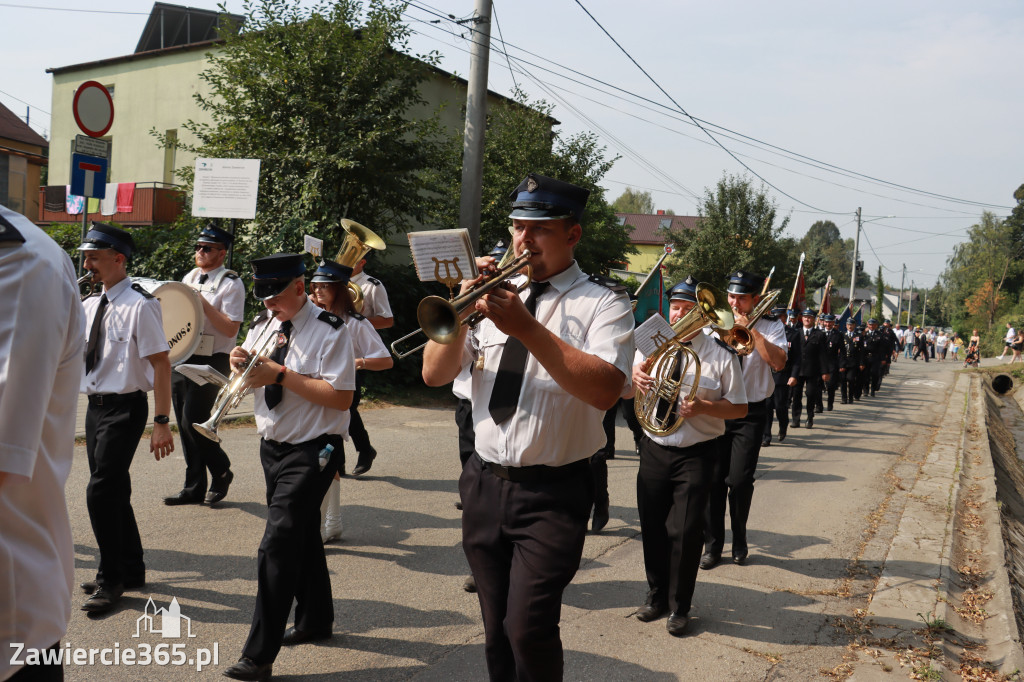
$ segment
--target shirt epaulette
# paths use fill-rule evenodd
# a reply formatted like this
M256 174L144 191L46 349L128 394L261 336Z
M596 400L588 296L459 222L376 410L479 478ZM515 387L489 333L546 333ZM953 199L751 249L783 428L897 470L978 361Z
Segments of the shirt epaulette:
M588 281L598 284L618 293L628 291L626 286L611 278L598 275L591 275L588 279Z
M737 355L737 351L732 347L717 337L712 337L717 344L726 350L734 355Z
M365 320L366 318L358 312L353 311L350 313L350 317L357 320Z
M146 290L137 282L132 282L131 288L137 292L143 295L144 298L151 299L155 298L155 296Z
M336 329L340 328L344 324L344 320L340 317L327 311L322 311L317 317L318 320L325 322L329 324Z
M224 277L228 279L238 279L241 277L235 272L230 270L225 273Z
M20 245L24 243L26 239L17 228L0 214L0 245L9 246Z
M377 286L381 286L382 285L381 281L373 277L369 276L367 276L367 281L372 284Z
M770 313L763 314L763 318L767 320L772 321L778 320L778 316L774 314Z
M251 330L260 323L268 318L268 312L266 308L264 308L249 325L249 329Z

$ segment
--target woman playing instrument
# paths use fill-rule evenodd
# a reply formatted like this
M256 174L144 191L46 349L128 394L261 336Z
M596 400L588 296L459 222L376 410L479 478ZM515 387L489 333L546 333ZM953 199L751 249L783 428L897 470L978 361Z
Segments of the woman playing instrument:
M373 326L367 319L355 311L348 285L351 268L332 261L325 261L314 274L310 284L312 301L321 308L342 318L349 327L353 345L356 370L379 371L389 369L393 366L393 360ZM338 454L341 458L338 471L321 506L321 536L324 543L340 538L343 527L340 515L340 477L344 472L344 448ZM358 405L359 398L358 391L353 400L352 409Z

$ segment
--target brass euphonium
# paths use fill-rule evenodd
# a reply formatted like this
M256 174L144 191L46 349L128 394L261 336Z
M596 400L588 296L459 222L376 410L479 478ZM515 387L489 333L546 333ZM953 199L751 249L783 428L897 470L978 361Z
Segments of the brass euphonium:
M371 230L360 224L348 219L341 219L341 226L347 233L334 261L342 265L353 268L363 259L370 250L382 250L386 249L386 243ZM354 311L361 313L365 302L361 287L350 281L348 287L352 298Z
M749 316L747 325L734 324L730 330L715 329L722 341L727 344L740 356L749 355L754 349L754 340L752 335L749 331L758 320L771 310L781 293L781 289L775 289L765 294Z
M705 284L698 284L696 288L697 304L671 327L676 334L661 346L645 361L646 371L655 381L649 391L637 394L635 401L635 414L641 426L651 434L661 436L672 434L680 428L685 418L677 414L677 405L689 368L693 366L692 384L687 395L687 400L693 400L698 389L701 372L700 360L695 351L683 344L683 340L707 326L714 326L717 330L728 331L734 326L733 317L726 295L715 287Z

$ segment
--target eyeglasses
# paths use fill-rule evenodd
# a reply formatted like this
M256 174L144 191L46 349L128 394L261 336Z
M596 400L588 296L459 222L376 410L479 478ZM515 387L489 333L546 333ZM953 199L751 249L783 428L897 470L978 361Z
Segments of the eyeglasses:
M310 290L313 291L329 290L333 283L329 282L314 282L310 284Z
M197 252L209 253L212 251L221 249L221 247L212 246L203 244L195 244L194 247L194 251Z

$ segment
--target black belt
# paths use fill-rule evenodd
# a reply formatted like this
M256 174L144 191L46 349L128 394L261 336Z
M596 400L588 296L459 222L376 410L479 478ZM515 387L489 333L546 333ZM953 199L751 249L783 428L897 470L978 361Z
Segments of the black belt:
M528 483L558 481L586 472L589 476L590 468L589 459L584 459L565 465L557 467L542 465L536 465L516 467L508 467L485 461L477 455L476 456L483 468L490 471L494 475L507 481Z
M121 394L92 394L88 395L88 401L90 406L100 407L109 406L115 406L138 400L145 397L145 392L141 391L134 391L136 392Z

